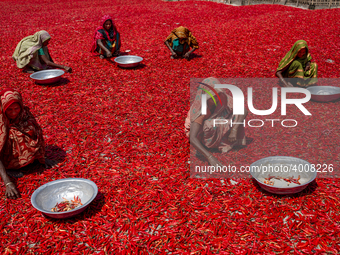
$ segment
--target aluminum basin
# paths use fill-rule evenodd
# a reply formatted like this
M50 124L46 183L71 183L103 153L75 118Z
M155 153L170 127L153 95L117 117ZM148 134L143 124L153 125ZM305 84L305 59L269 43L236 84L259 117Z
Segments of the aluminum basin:
M340 98L340 87L328 86L312 86L307 88L310 91L311 95L311 99L315 101L322 102L328 102L336 100Z
M300 192L308 186L308 184L315 180L317 173L315 167L313 171L312 165L308 162L304 160L298 158L285 156L274 156L261 159L251 164L250 169L250 173L252 176L258 183L260 187L269 192L277 194L292 194ZM300 181L301 185L292 183L288 183L282 180L274 180L274 185L272 186L264 183L265 178L267 178L269 174L273 176L280 176L285 178L293 176L297 179L300 174ZM266 172L262 171L266 166L268 170L271 165L273 167L273 171L269 172L269 171ZM294 171L294 166L297 171Z
M123 68L133 68L138 66L143 60L143 58L138 56L128 55L126 56L120 56L114 59L114 60L118 65L119 66Z
M50 217L55 218L68 218L76 215L84 211L97 195L98 189L95 183L87 179L77 178L70 178L66 179L62 179L53 181L45 184L38 188L33 194L31 198L31 202L33 206L44 214ZM51 212L51 209L58 203L64 201L63 198L69 200L73 200L74 196L78 196L81 200L82 206L77 207L73 210L64 212Z
M52 84L57 82L60 81L61 77L65 72L65 71L58 69L49 69L47 70L39 71L32 74L30 76L36 83L41 84Z

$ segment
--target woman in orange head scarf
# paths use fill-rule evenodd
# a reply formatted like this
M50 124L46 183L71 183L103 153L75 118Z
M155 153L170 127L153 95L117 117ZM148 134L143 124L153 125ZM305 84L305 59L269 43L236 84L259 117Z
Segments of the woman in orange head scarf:
M179 57L183 57L187 59L189 59L190 55L197 49L199 48L198 43L195 38L190 31L190 30L182 26L180 26L172 31L165 41L165 45L167 46L171 53L171 58L173 59ZM192 48L190 51L190 47Z

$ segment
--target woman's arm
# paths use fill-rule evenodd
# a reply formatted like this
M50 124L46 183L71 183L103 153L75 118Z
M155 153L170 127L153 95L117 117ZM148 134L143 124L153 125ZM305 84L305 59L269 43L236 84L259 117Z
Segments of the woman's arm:
M6 189L5 195L9 198L15 199L20 197L20 193L17 190L14 184L15 183L12 183L6 172L5 168L0 160L0 175L5 185Z
M173 57L177 57L177 55L175 51L171 48L169 42L167 41L165 41L165 45L167 46L171 53Z
M215 166L218 165L222 167L223 165L207 150L205 148L197 137L197 135L202 127L199 123L193 122L190 126L190 143L206 158L211 166Z
M283 76L282 75L283 72L289 68L289 64L288 66L281 70L276 72L275 74L280 80L284 85L286 87L292 87L294 86L290 83L284 80Z
M104 46L101 39L98 39L97 42L98 46L102 49L102 51L106 52L106 56L109 58L112 57L112 53Z
M196 48L192 48L191 50L184 55L184 58L189 59L190 55L196 50Z
M63 69L68 72L71 73L72 71L72 69L70 67L59 65L49 60L46 56L47 55L40 55L39 58L40 56L42 60L47 66Z

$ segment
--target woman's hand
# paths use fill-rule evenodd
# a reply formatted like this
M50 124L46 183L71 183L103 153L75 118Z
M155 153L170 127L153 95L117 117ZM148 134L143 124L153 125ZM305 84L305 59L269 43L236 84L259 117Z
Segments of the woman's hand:
M231 143L232 143L236 142L237 138L237 131L238 131L236 127L237 126L233 126L233 128L232 128L228 137L228 141Z
M311 66L310 62L307 62L305 69L305 71L311 70L310 69L310 64Z
M107 59L108 58L111 58L112 57L112 53L108 51L106 54Z
M174 58L177 58L178 56L176 52L172 52L171 56Z
M7 198L14 199L16 199L20 197L20 194L13 183L10 182L6 184L6 190L5 194Z
M190 53L188 52L183 56L185 59L189 59L190 57Z
M286 82L285 80L285 84L286 86L284 87L294 87L290 82Z
M287 87L295 87L289 82L288 82L282 78L281 80L280 78L281 84L279 84L280 86Z
M218 166L222 168L223 166L223 164L218 161L215 157L211 155L211 156L208 157L208 160L210 165L215 167L216 168Z
M69 73L72 73L72 68L67 66L64 66L64 70Z

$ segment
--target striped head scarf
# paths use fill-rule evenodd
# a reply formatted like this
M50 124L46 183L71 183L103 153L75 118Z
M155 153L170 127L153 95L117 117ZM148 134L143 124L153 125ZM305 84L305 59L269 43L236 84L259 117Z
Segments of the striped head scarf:
M309 52L308 46L306 41L302 40L297 40L299 41L295 42L293 46L290 50L281 61L277 70L278 71L282 70L291 64L294 60L298 60L300 62L304 64L311 60L311 56ZM298 52L305 47L306 51L306 55L304 57L300 58L297 57Z

